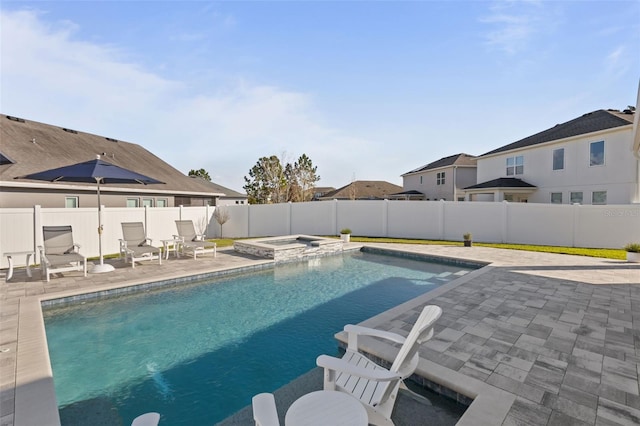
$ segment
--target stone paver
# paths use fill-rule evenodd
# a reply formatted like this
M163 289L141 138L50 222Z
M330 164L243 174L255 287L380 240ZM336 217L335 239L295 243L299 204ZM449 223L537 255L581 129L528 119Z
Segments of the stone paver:
M435 337L420 348L421 357L442 369L437 374L445 376L450 372L503 391L515 397L507 413L486 425L635 425L640 423L640 390L638 386L640 351L640 265L602 259L494 249L432 246L371 244L377 247L486 262L491 264L486 270L459 284L452 283L394 317L385 316L379 327L407 334L417 314L425 304L438 304L445 311L435 328ZM12 282L0 284L0 426L14 426L17 349L21 343L17 331L21 303L33 297L99 289L256 264L259 260L220 249L216 259L170 259L161 265L143 264L132 269L114 261L117 270L109 274L82 276L74 272L54 277L49 284L43 283L37 270L29 280L23 270L18 270Z

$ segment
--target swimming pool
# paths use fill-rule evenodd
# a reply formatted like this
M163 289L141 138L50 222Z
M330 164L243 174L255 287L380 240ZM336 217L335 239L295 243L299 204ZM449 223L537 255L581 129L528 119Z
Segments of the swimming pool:
M46 331L62 425L85 424L129 424L136 415L148 411L162 412L162 424L175 425L214 424L248 404L255 393L274 390L314 367L317 354L338 352L333 335L348 323L357 323L469 272L468 268L365 253L316 258L306 262L281 265L269 270L214 279L215 285L192 284L65 307L44 310Z

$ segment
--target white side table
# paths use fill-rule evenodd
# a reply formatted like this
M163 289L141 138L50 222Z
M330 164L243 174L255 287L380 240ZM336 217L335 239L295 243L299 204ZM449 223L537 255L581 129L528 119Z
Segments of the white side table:
M169 252L172 251L175 253L175 257L179 257L179 246L182 240L178 238L174 238L170 239L165 239L160 241L163 243L164 251L165 260L169 258ZM172 244L172 248L169 247L170 244Z
M309 393L296 400L290 407L285 416L285 426L325 426L329 425L340 426L368 426L368 416L365 408L360 401L348 394L337 391L326 391L322 390Z
M30 259L33 254L33 251L20 251L16 252L7 252L3 255L7 257L9 268L6 277L6 281L10 280L13 275L14 260L13 257L26 256L25 262L26 264L26 272L28 277L32 277L30 266Z

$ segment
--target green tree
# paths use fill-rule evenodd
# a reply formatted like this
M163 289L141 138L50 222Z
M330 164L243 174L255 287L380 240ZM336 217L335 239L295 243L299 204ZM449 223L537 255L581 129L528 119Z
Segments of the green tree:
M303 154L294 164L288 163L284 166L278 156L264 157L260 158L256 164L249 172L249 177L244 177L246 184L244 188L248 195L249 203L255 204L308 201L312 196L311 190L320 179L317 173L317 169L307 155Z
M299 201L306 201L311 200L313 194L311 190L320 179L320 177L317 173L317 166L313 166L312 160L305 154L302 154L296 162L293 167L295 178L295 185L297 188Z
M245 176L244 179L246 183L243 187L247 193L249 204L258 204L277 203L286 201L286 181L283 167L279 158L275 155L268 157L261 157L249 172L249 177Z
M208 172L203 168L197 170L192 169L188 172L188 176L196 176L204 179L211 182L211 178Z

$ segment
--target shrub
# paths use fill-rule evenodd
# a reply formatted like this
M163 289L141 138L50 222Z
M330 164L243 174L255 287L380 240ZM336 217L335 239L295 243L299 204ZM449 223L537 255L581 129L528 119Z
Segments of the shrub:
M347 228L343 228L340 232L342 234L350 234L352 233L351 229Z
M628 252L640 253L640 243L629 243L623 248Z

